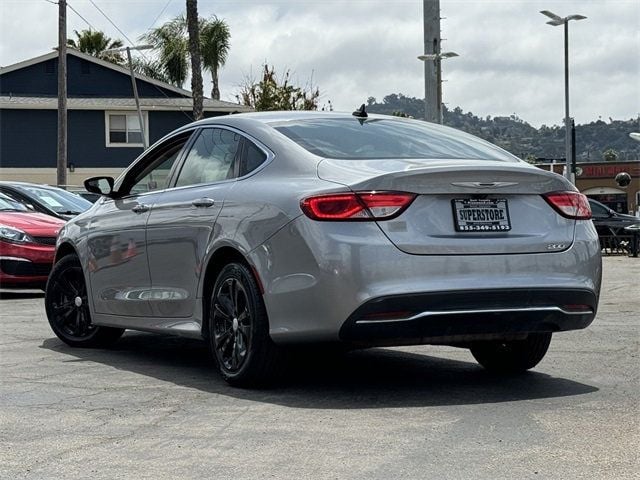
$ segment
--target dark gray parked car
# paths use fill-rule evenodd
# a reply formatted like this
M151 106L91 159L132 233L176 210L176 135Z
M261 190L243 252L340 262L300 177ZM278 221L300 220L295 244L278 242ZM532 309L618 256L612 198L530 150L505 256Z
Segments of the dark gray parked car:
M418 344L446 344L469 348L479 363L494 371L513 372L532 368L544 357L553 333L587 327L596 316L601 276L600 249L586 198L561 176L535 168L485 141L452 129L419 121L372 115L366 118L344 114L308 112L273 112L216 117L185 126L159 141L134 162L117 180L104 177L87 180L87 189L105 194L90 210L68 222L58 237L56 263L47 286L46 307L52 329L65 343L80 347L104 345L117 339L125 328L203 338L209 343L223 377L237 386L264 383L279 369L283 349L290 345L336 343L358 347Z
M91 202L75 194L54 186L24 182L4 181L0 183L0 191L14 200L21 203L31 210L49 215L60 219L67 220L85 211L91 206Z

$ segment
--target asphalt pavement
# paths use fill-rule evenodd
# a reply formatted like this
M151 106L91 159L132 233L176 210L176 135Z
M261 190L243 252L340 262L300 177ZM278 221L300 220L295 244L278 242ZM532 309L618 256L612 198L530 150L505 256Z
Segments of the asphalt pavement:
M555 335L547 356L535 370L519 377L501 378L486 373L465 349L427 346L368 350L325 358L315 354L300 357L281 385L270 390L245 390L228 387L213 370L203 342L129 331L111 350L70 349L53 335L46 321L41 292L0 292L0 479L248 479L287 478L304 479L636 479L640 470L640 259L624 257L604 258L604 284L598 316L589 329Z

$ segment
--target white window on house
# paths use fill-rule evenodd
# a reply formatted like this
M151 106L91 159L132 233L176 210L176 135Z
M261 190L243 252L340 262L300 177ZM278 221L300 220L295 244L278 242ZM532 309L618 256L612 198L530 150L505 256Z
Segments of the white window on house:
M105 121L106 147L143 147L142 132L137 112L105 112ZM145 132L148 141L148 117L147 112L142 112L145 126Z

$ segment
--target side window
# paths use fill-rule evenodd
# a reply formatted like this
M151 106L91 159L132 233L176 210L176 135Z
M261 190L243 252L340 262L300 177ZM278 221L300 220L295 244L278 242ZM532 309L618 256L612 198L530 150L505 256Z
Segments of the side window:
M131 189L131 194L137 194L168 188L169 174L180 152L183 145L181 144L165 152L161 157L160 163L151 170L147 172L142 172L142 176L137 178Z
M250 141L245 139L244 144L243 154L240 160L240 165L239 176L244 176L256 169L267 159L267 155L260 149Z
M175 137L150 152L136 171L131 171L124 180L122 186L116 185L116 189L124 194L139 194L169 188L170 173L184 146L191 136L193 132L189 131Z
M228 130L216 128L204 128L195 141L184 162L176 182L176 187L206 183L213 183L234 177L234 162L240 139L240 135Z

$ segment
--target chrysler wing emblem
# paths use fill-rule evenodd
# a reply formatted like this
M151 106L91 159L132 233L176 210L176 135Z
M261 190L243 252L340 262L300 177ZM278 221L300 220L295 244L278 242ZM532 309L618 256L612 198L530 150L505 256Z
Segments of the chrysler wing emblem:
M517 182L455 182L451 185L470 188L498 188L516 185L519 183Z

